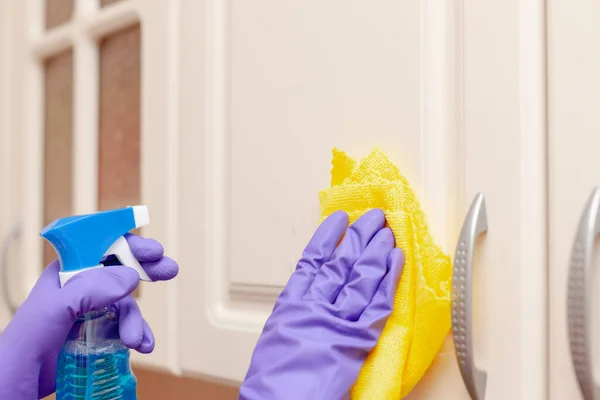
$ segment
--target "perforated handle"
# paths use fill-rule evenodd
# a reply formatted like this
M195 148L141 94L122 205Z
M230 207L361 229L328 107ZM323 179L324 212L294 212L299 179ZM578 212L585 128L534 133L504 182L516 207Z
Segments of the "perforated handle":
M473 260L474 248L477 237L487 231L487 219L484 195L479 193L475 198L470 208L462 227L455 255L452 283L452 331L456 356L464 383L470 395L473 400L484 400L488 373L477 368L474 362L472 331L472 294Z
M595 188L591 194L581 217L572 249L568 278L567 303L567 312L568 332L572 362L580 389L584 400L600 400L600 389L593 377L593 368L591 356L592 320L591 310L592 266L594 242L600 231L600 188Z

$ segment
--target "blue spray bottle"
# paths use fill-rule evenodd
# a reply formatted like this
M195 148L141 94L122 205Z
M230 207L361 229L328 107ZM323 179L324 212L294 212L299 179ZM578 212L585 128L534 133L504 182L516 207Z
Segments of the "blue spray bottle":
M118 312L114 306L105 309L91 312L79 317L69 335L59 358L56 387L56 400L137 400L136 389L137 382L130 366L129 351L119 339ZM151 280L133 254L124 236L129 231L150 223L147 206L134 206L120 209L64 218L56 220L42 230L41 236L50 242L56 251L60 262L60 282L62 286L72 277L83 271L104 266L102 262L109 256L115 256L122 265L134 268L138 273L141 280Z

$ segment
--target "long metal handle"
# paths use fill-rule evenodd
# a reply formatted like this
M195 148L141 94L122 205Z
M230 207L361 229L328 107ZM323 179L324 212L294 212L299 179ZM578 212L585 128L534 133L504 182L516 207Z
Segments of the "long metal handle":
M14 315L18 309L19 305L14 302L10 294L8 271L8 261L9 251L13 241L15 241L19 238L21 230L21 226L18 222L9 233L9 235L4 240L0 252L0 282L2 295L4 302L7 306L12 314Z
M472 313L472 296L473 258L475 242L478 236L487 231L487 219L484 195L479 193L475 198L469 210L461 231L455 256L452 284L452 329L455 351L458 361L461 374L466 387L473 400L483 400L485 396L487 377L487 373L475 367L473 352L472 328L473 324Z
M592 326L591 302L592 290L592 266L594 242L600 231L600 187L592 191L581 217L572 249L568 278L567 301L567 312L568 332L572 362L581 392L585 400L600 400L600 387L594 382L591 350Z

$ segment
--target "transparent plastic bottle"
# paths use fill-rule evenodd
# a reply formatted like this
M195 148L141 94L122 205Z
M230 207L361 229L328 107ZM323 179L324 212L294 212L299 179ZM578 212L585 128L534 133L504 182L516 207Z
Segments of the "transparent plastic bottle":
M88 313L78 319L70 333L66 343L59 357L57 379L56 400L137 400L136 388L137 382L130 365L130 352L119 338L118 317L118 311L113 307L102 310Z

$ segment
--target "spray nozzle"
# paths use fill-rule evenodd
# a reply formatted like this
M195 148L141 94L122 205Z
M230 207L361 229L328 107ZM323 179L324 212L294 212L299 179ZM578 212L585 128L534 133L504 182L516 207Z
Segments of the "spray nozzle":
M141 280L150 281L149 277L133 254L124 236L128 232L149 223L149 215L147 206L132 206L119 209L57 219L41 231L41 236L51 243L57 253L60 263L60 276L61 286L65 284L70 278L80 272L93 268L104 267L101 263L107 256L114 255L122 265L135 269L138 273Z

